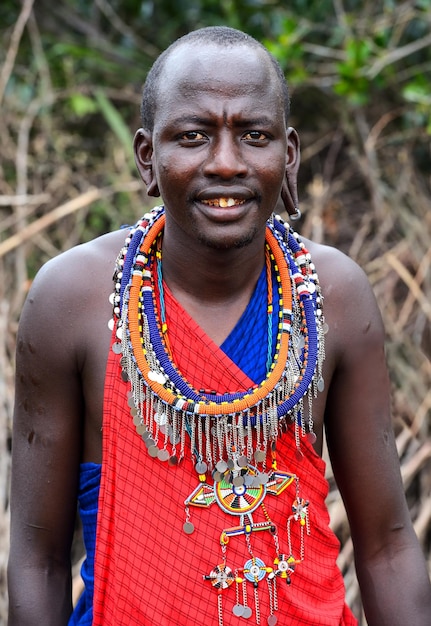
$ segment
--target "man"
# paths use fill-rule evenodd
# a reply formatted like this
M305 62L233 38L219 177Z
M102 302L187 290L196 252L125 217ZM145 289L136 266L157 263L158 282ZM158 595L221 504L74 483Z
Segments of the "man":
M403 493L391 424L382 322L369 285L361 270L340 252L309 242L301 243L273 213L281 195L288 214L297 215L298 135L288 124L288 95L280 68L261 45L240 32L222 27L199 30L174 43L155 63L143 91L142 126L134 141L136 164L150 195L163 197L164 208L150 212L131 230L112 233L65 253L47 264L36 278L23 312L17 346L17 390L13 448L11 556L9 568L10 626L84 624L178 624L239 625L245 619L257 624L356 624L344 600L343 581L336 567L337 542L328 527L322 443L325 430L335 476L348 512L364 606L369 626L425 626L431 619L431 591L425 563L412 528ZM70 556L78 491L88 558L82 573L88 587L72 618Z

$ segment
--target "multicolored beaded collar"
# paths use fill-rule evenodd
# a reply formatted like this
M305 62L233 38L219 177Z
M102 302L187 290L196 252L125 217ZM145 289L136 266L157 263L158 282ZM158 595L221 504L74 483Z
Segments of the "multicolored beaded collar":
M299 447L300 431L314 441L312 415L306 424L303 418L303 399L308 396L311 400L323 386L322 367L324 356L324 321L322 311L322 298L316 273L308 252L295 234L284 225L280 218L272 218L267 225L266 241L278 277L280 304L277 350L266 377L261 383L245 392L222 394L205 394L195 389L182 376L171 360L166 335L166 326L159 316L154 298L154 282L157 278L156 247L164 226L165 216L163 207L159 207L146 214L131 231L118 258L115 275L114 316L117 321L117 335L122 345L114 344L113 350L122 351L124 375L132 382L132 403L139 417L135 416L139 433L144 436L151 455L175 464L184 457L185 431L191 435L193 451L196 432L200 429L198 416L237 424L238 429L245 439L251 428L258 431L259 440L254 443L258 449L266 451L267 445L276 439L280 421L290 415L295 424L295 436ZM149 403L157 408L155 420L148 412ZM163 442L157 453L154 448L161 438ZM231 453L221 445L227 460ZM177 442L181 443L179 455L177 451Z

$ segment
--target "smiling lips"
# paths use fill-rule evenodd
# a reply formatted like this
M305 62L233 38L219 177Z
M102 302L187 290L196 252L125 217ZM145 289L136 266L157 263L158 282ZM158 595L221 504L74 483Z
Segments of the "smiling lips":
M243 205L245 201L244 199L236 199L231 197L225 198L224 196L220 198L208 199L201 201L208 206L224 208Z

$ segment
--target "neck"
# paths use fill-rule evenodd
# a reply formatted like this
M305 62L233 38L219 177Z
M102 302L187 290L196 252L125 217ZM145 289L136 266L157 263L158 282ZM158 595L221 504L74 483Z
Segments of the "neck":
M241 248L219 249L210 247L196 240L183 240L171 235L171 231L167 225L164 232L163 245L163 277L175 297L179 298L183 295L204 302L208 305L215 305L224 303L232 299L236 300L242 296L249 298L252 293L265 262L265 232L249 244Z

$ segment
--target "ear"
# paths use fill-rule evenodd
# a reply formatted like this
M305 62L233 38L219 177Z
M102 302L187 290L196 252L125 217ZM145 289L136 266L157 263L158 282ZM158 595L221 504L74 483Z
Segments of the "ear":
M153 147L152 134L150 131L140 128L135 135L133 145L136 166L147 188L148 195L156 197L160 196L160 194L155 173L153 167Z
M289 127L286 132L287 143L286 160L286 171L282 186L281 195L284 206L289 215L296 215L298 212L298 207L299 203L297 189L297 178L300 162L300 140L297 132L293 127Z

